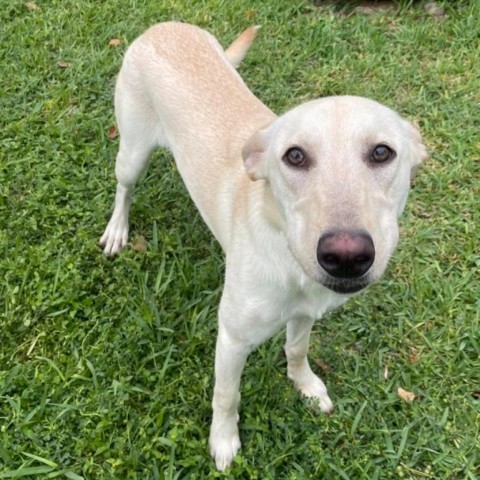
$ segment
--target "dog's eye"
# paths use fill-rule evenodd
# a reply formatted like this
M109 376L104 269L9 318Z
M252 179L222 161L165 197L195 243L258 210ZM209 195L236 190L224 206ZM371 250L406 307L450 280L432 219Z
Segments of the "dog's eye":
M395 157L395 153L389 146L382 144L378 144L373 150L370 158L372 162L377 163L384 163L390 160Z
M307 165L307 158L303 151L296 147L288 149L283 158L286 162L293 166L297 167L301 167Z

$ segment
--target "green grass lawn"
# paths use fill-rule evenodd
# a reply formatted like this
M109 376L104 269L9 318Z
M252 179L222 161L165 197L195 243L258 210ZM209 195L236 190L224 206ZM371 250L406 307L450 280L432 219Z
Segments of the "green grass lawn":
M34 3L2 0L0 16L0 479L16 478L121 479L449 479L480 479L480 307L479 303L480 147L480 4L476 1L439 1L447 14L435 18L425 13L422 2L405 2L397 9L366 15L352 12L352 5L286 0L172 2L153 0L38 0ZM389 105L418 124L432 156L418 176L402 224L402 241L384 279L347 305L317 323L312 338L310 355L337 408L331 417L314 412L287 380L281 333L251 356L243 377L240 427L243 447L230 470L218 474L206 448L209 429L217 306L222 286L223 253L199 217L167 152L158 152L138 188L131 214L131 238L145 236L149 246L145 254L130 248L113 260L104 258L97 243L111 212L115 183L113 169L118 140L108 138L114 122L112 98L115 79L126 45L150 25L171 18L208 28L225 46L248 25L262 24L261 33L240 70L248 85L270 108L279 113L307 99L334 94L364 95ZM410 404L397 395L398 386L417 395ZM108 45L111 39L121 39L120 46Z

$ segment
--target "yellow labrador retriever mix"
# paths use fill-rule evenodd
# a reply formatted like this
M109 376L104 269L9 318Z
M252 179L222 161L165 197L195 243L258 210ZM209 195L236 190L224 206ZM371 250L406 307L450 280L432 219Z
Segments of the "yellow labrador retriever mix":
M406 203L411 175L427 154L419 134L413 126L390 109L366 98L347 96L330 97L307 102L278 117L250 92L235 69L255 37L256 28L247 29L225 52L212 35L192 25L170 22L155 25L134 41L126 53L116 86L115 107L121 141L115 170L118 181L114 210L101 241L106 255L114 255L127 244L129 208L134 184L146 167L153 148L167 146L174 155L180 173L195 204L226 254L225 284L219 310L219 329L216 347L213 413L209 444L218 469L227 468L240 447L238 417L240 377L249 352L286 325L286 352L289 378L305 396L313 398L325 413L334 408L323 381L311 371L307 358L310 332L314 321L381 277L395 248L399 235L397 221Z

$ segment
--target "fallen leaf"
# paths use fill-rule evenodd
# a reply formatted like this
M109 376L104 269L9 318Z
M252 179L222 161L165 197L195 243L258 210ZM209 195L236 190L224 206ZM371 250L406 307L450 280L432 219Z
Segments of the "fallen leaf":
M333 370L333 366L329 364L323 360L319 358L316 358L312 361L318 366L325 372L329 372Z
M121 40L117 38L112 38L114 39L110 39L108 43L111 46L115 46L115 47L120 45L121 44Z
M480 400L480 391L475 391L471 393L471 395L474 399L479 400Z
M71 63L66 61L60 61L56 63L58 67L63 69L67 68L71 66Z
M402 389L404 388L398 387L397 392L400 398L405 401L411 404L416 397L415 393Z
M384 368L383 377L386 381L388 379L389 375L389 371L388 366L385 366Z
M118 134L118 131L116 126L114 125L110 127L108 131L108 138L112 140L116 138Z
M147 251L147 243L144 237L145 236L140 235L133 240L132 245L132 249L136 251L141 252L143 253Z
M410 363L414 364L418 362L419 358L418 357L418 352L416 348L415 347L411 347L409 354L409 359Z
M38 10L40 7L34 2L30 1L26 3L25 4L25 5L28 9L33 10Z

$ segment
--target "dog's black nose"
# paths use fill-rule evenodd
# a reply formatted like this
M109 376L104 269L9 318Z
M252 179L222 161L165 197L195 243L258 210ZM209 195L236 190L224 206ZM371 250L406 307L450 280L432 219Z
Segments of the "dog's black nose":
M317 246L317 258L318 262L323 269L333 277L346 279L359 277L366 273L373 264L375 255L375 250L373 241L370 235L365 232L351 231L336 231L325 234L321 237Z

